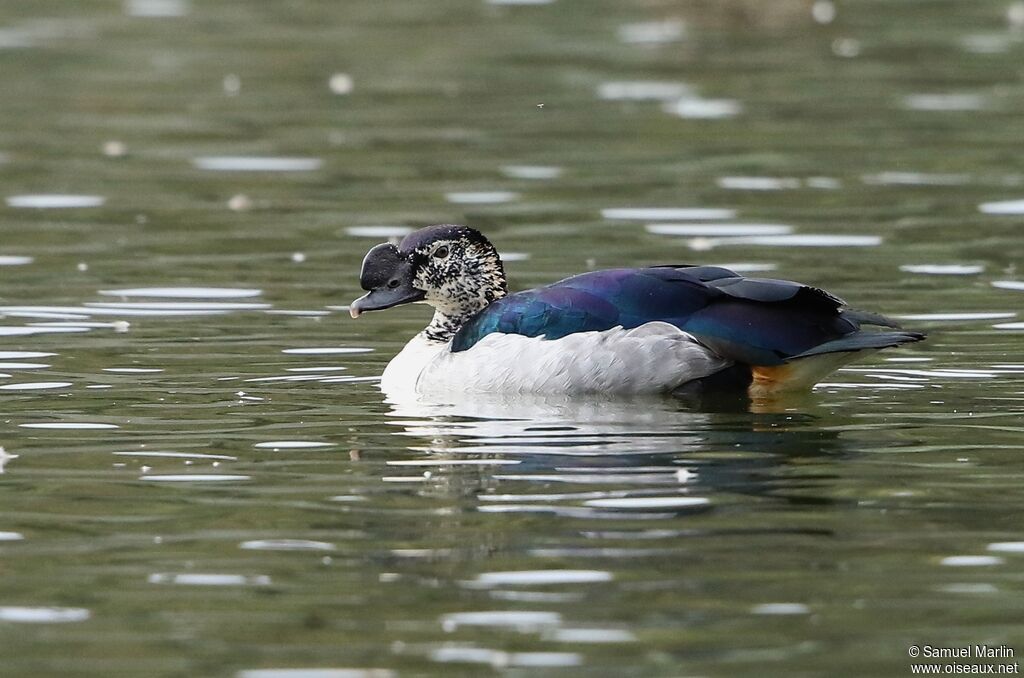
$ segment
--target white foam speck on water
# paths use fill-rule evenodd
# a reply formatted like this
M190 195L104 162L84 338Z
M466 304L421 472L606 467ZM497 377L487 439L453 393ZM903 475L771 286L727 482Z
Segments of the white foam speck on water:
M617 37L621 42L629 44L639 44L658 45L678 41L684 38L686 31L686 24L679 20L666 20L660 21L631 23L620 26L617 31Z
M530 260L531 256L529 253L521 252L499 252L499 257L505 262L513 262Z
M933 174L917 172L895 171L887 171L864 175L861 178L864 183L870 185L917 186L955 186L967 184L970 180L970 176L965 174Z
M7 197L6 202L8 206L16 208L49 209L66 209L99 207L105 204L106 198L102 196L92 195L57 194L27 194Z
M506 165L501 167L501 171L503 175L510 178L532 180L549 180L561 177L564 171L562 167L555 166L514 165Z
M144 18L176 18L185 16L189 13L190 7L188 0L125 0L124 5L124 13L129 16Z
M283 349L281 353L299 355L326 355L349 354L359 354L372 352L375 349L360 347L310 347L308 348L301 348Z
M1020 330L1024 329L1024 322L1018 322L1014 323L1000 323L992 326L996 329L1007 330Z
M27 423L19 424L19 427L34 429L65 430L92 430L115 429L121 428L115 424L87 422L40 422L38 423Z
M707 99L696 97L685 97L675 102L664 104L664 110L669 114L686 119L726 119L735 117L742 113L743 109L741 102L730 99Z
M944 264L927 264L909 265L901 265L899 269L905 272L930 275L974 275L984 272L984 265Z
M626 497L608 498L587 500L583 503L588 506L600 508L631 509L652 509L691 508L710 505L710 499L698 497L663 496L661 497Z
M800 603L783 602L781 603L770 603L757 605L751 608L751 613L758 615L802 615L809 614L810 610L808 606Z
M29 369L41 369L48 368L52 365L40 363L12 362L0 362L0 369L10 370Z
M268 575L253 575L210 573L152 573L147 578L148 583L155 584L169 584L207 586L227 586L268 585L272 582Z
M18 623L66 623L86 621L90 618L91 612L86 608L46 607L8 606L0 606L0 621Z
M555 0L484 0L487 4L499 6L535 6L552 4Z
M394 678L398 675L392 671L384 669L338 668L265 668L241 670L235 674L235 678Z
M31 264L34 260L34 258L30 256L6 255L0 255L0 266L14 266Z
M534 631L541 628L561 625L563 616L556 612L540 611L498 610L496 611L482 611L451 613L442 615L439 620L445 632L453 632L462 626L493 627L509 627L521 631Z
M938 112L962 112L983 110L989 107L988 99L978 94L964 93L939 93L937 94L914 94L904 97L902 101L904 107L911 110Z
M519 194L511 191L465 191L463 192L449 192L445 194L445 198L449 203L458 204L501 204L515 201L519 198Z
M211 454L203 453L191 453L168 451L120 451L111 453L116 456L137 457L171 458L178 459L211 460L216 460L237 461L237 457L228 455Z
M49 357L59 355L51 352L27 351L0 351L0 359L6 360L9 359L31 359Z
M239 548L245 550L290 551L332 551L336 549L335 545L328 542L299 539L267 539L263 540L252 540L243 542L239 544Z
M650 234L677 236L713 236L724 237L774 235L781 235L791 233L793 229L791 226L779 224L739 224L705 223L679 224L673 223L657 223L645 225L645 230Z
M802 185L800 179L793 177L738 176L723 176L715 181L720 188L731 190L776 191L798 189Z
M338 95L346 95L351 93L354 89L354 79L350 74L338 72L331 75L328 82L328 86L331 92Z
M1000 289L1015 290L1024 291L1024 281L995 281L991 283L993 287Z
M396 225L366 225L348 227L344 230L348 235L356 237L391 238L401 238L413 232L411 227Z
M333 446L333 443L310 441L294 441L276 441L255 443L254 447L262 449L303 449L329 447Z
M1019 200L999 201L981 203L978 208L980 212L993 215L1019 215L1024 214L1024 199L1017 199Z
M601 210L601 215L604 219L613 220L671 221L675 220L688 221L730 219L736 217L736 210L723 208L683 207L674 208L670 207L643 207L635 208L630 207L626 208L607 208Z
M1015 317L1017 313L1011 312L949 312L947 313L911 314L897 316L897 318L904 320L927 321L953 321L957 322L970 321L977 321L1001 319L1006 319Z
M590 628L558 628L544 634L543 638L554 642L571 643L591 643L595 644L636 642L637 638L632 632L624 629Z
M608 82L600 84L597 90L598 98L605 100L617 100L640 101L648 100L663 101L672 101L689 95L693 92L688 85L682 83L647 81L625 81L621 82Z
M19 541L24 539L24 537L21 533L15 532L4 531L0 531L0 541Z
M1005 562L1003 558L995 556L985 555L958 555L945 557L941 559L940 564L944 566L959 567L978 567L999 565Z
M139 480L161 482L223 482L242 481L249 480L252 476L244 475L214 474L170 474L168 475L146 475L140 476Z
M42 390L66 388L72 386L73 382L26 382L24 383L13 383L0 385L0 390L17 391Z
M987 33L985 34L975 34L963 36L960 40L961 47L966 51L970 53L991 55L992 54L1000 54L1008 51L1017 40L1010 33Z
M615 579L611 572L599 570L567 570L540 570L502 571L481 573L473 580L466 583L473 586L488 587L518 585L550 585L607 582Z
M198 169L211 171L232 172L299 172L314 171L320 169L323 164L322 159L310 157L276 157L254 156L210 156L194 158L193 165Z
M146 288L134 288L99 290L99 294L104 296L169 298L192 299L246 298L262 295L262 289L239 288L195 287L150 287ZM152 308L152 304L147 307Z

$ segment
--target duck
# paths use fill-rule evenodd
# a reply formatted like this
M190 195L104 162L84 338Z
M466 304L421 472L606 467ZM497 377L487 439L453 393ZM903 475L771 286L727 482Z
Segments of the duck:
M895 321L880 314L857 310L827 291L797 282L747 277L715 265L667 265L587 271L541 287L510 293L500 253L480 231L464 225L440 224L419 229L396 243L380 243L369 250L362 263L359 284L366 293L348 305L351 317L415 302L433 307L433 318L386 366L379 384L386 393L458 394L677 394L695 391L734 390L756 398L809 389L844 364L883 349L921 341L923 333L903 330Z

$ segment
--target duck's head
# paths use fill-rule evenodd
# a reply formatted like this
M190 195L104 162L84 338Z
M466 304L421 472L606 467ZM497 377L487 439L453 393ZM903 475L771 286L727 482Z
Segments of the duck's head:
M463 321L508 292L501 260L495 248L480 232L466 226L445 224L427 227L410 234L397 245L386 243L375 246L365 255L360 276L361 287L368 292L350 304L350 315L355 318L365 311L381 310L408 303L421 302L431 305L441 314L453 320Z

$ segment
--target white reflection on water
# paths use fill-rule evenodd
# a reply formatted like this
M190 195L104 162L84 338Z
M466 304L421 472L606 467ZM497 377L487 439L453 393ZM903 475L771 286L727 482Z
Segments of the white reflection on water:
M511 202L519 199L519 194L511 191L476 191L474 192L450 192L445 194L445 199L449 202L455 204L498 204Z
M543 638L554 642L571 643L619 643L634 642L638 639L632 632L624 629L590 628L558 628L543 634Z
M940 564L944 566L959 567L980 567L1000 565L1005 562L1003 558L995 556L985 555L958 555L941 558Z
M346 227L345 232L349 235L355 237L390 238L401 238L413 232L411 227L396 225L367 225L365 226L358 226Z
M34 260L34 258L30 256L6 255L0 255L0 266L14 266L31 264Z
M18 427L36 429L67 430L89 430L116 429L121 428L115 424L87 422L41 422L37 423L21 423Z
M168 482L225 482L249 480L251 477L247 475L209 474L170 474L168 475L146 475L140 476L139 480L147 481Z
M971 176L964 174L932 174L917 172L895 171L887 171L874 174L862 175L862 182L871 185L917 186L953 186L967 184Z
M188 0L126 0L124 4L124 13L130 16L148 18L173 18L185 16L189 13L190 5Z
M13 383L0 385L0 390L20 391L37 390L47 390L65 388L72 386L73 382L27 382L23 383Z
M323 163L320 158L302 157L273 157L251 156L211 156L194 158L193 164L196 168L211 171L236 172L297 172L314 171L320 169Z
M685 37L686 25L682 20L665 20L661 21L631 23L620 26L617 31L617 35L620 41L629 44L651 44L655 45L678 41Z
M431 652L430 659L437 662L448 663L473 663L488 664L496 668L519 667L568 667L582 665L583 657L577 653L561 652L511 652L459 645L446 645Z
M0 359L31 359L48 357L57 355L56 353L35 351L0 351Z
M336 549L335 545L328 542L299 539L266 539L262 540L252 540L243 542L239 544L239 548L245 550L290 551L332 551Z
M601 215L604 219L615 220L668 221L675 220L689 221L696 220L733 219L736 215L736 210L723 208L687 207L627 207L625 208L606 208L601 210Z
M867 235L800 234L782 235L773 235L743 236L732 238L703 238L691 241L690 248L698 250L705 250L726 245L743 245L793 247L870 247L882 245L883 240L881 236Z
M666 223L647 224L644 229L651 234L678 236L715 236L726 237L749 236L780 235L791 233L794 227L780 224L737 224L703 223L682 224Z
M275 451L282 449L304 449L328 447L334 446L332 443L312 441L271 441L269 442L262 442L254 444L254 447L264 449L271 449Z
M86 621L91 617L91 613L88 609L82 608L49 607L0 606L0 621L16 623L65 623Z
M324 355L347 354L355 354L372 352L373 348L355 347L308 347L304 348L299 348L283 349L282 353L288 354L305 355Z
M253 669L243 670L236 673L236 678L395 678L396 674L392 671L383 669L335 668L268 668L264 669Z
M1024 291L1024 281L995 281L991 283L993 287L1000 289L1015 290L1020 290Z
M548 570L534 570L487 572L479 574L475 579L466 583L466 585L484 587L522 585L529 586L608 582L613 580L615 576L611 572L600 570L589 570L567 569L563 570L552 569Z
M453 632L462 626L509 627L521 632L534 632L544 627L560 625L562 621L562 615L557 612L513 610L498 610L451 613L442 615L439 621L446 632Z
M555 166L513 165L506 165L501 167L501 171L506 177L519 179L536 180L547 180L559 178L563 173L563 168Z
M725 119L735 117L741 113L743 109L741 102L731 99L708 99L696 97L685 97L675 102L664 104L664 110L669 114L686 119Z
M152 573L147 578L148 582L154 584L170 584L204 586L245 586L254 585L259 586L268 585L272 582L268 575L253 575L210 573Z
M103 205L107 199L103 196L89 195L57 194L27 194L25 195L10 196L6 200L8 206L18 208L49 209L66 209L98 207Z
M751 608L751 613L757 615L802 615L809 614L810 610L807 605L801 603L781 602L779 603L769 603L757 605Z
M774 191L797 189L801 187L801 180L794 177L735 176L724 176L716 180L717 185L721 188L729 190Z
M997 215L1017 215L1024 214L1024 198L1016 200L988 202L979 204L979 210L983 213Z
M677 508L692 508L710 505L709 499L701 497L669 496L649 496L643 497L605 498L588 500L584 502L587 506L602 508L631 509L635 510Z
M989 107L989 101L981 95L968 93L938 93L936 94L912 94L903 98L903 106L911 110L940 112L947 111L958 112L983 110Z
M683 83L646 81L603 82L597 89L598 97L605 100L651 100L666 101L678 99L692 93L691 87Z
M982 273L984 270L984 265L946 264L926 264L912 265L908 264L899 266L900 271L920 274L933 275L973 275Z
M259 289L237 288L203 287L145 287L143 288L113 289L99 290L98 294L106 296L133 297L176 298L189 299L224 298L243 298L259 296L263 291Z
M1006 319L1015 317L1017 314L1013 312L946 312L942 313L914 314L899 315L897 318L903 320L926 321L940 321L955 322L991 320L998 319Z

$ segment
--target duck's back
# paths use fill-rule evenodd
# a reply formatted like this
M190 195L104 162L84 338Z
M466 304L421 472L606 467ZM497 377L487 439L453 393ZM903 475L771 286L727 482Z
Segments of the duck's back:
M859 315L841 312L842 301L820 290L789 281L749 279L721 267L683 267L668 266L637 269L614 269L585 273L539 288L513 294L494 302L462 327L453 340L452 351L467 351L490 333L514 334L554 340L579 332L608 330L615 327L630 329L652 322L664 322L685 331L726 358L751 365L775 366L824 344L857 333Z

